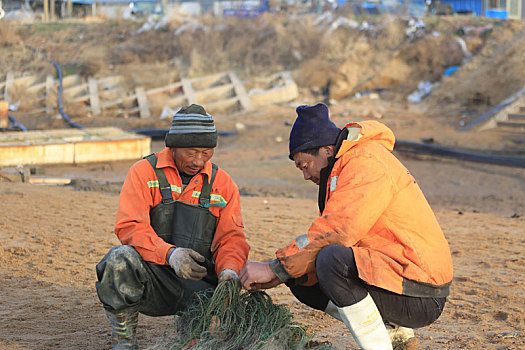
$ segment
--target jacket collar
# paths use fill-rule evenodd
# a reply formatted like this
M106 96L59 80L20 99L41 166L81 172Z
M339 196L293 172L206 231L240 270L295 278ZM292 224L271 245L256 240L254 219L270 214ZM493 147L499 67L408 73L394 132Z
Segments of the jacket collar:
M363 143L372 142L383 145L387 149L392 152L395 142L395 137L391 129L379 122L370 120L368 121L364 121L357 123L351 123L347 124L339 136L336 148L336 158L339 158L350 149L359 144ZM346 134L343 138L342 136L346 130Z
M172 152L169 147L165 147L161 152L157 153L157 168L161 168L170 167L177 170L174 159ZM203 170L202 170L197 174L206 174L210 179L212 172L212 165L211 161L207 161L205 165Z
M327 186L330 175L335 163L337 159L335 155L337 155L340 148L343 142L347 138L348 134L348 130L344 127L339 134L335 146L334 151L334 156L328 157L328 164L325 168L321 169L320 176L320 180L318 198L318 205L320 213L322 214L324 210L326 202Z

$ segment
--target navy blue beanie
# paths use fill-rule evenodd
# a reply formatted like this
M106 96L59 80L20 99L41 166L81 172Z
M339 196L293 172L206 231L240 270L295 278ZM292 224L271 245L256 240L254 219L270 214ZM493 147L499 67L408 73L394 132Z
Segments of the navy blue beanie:
M329 119L329 114L327 106L322 103L312 106L304 105L297 107L296 111L298 116L291 130L289 141L289 157L292 161L294 155L299 152L328 145L335 145L338 136L341 130Z

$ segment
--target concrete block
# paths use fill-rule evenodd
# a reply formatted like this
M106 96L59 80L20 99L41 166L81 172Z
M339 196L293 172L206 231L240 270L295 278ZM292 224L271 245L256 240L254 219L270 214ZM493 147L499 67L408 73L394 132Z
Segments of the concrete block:
M8 132L0 134L0 166L15 166L21 164L72 164L103 161L112 161L128 159L139 159L151 153L151 137L125 132L117 128L110 128L70 129L64 129L41 131L19 132Z

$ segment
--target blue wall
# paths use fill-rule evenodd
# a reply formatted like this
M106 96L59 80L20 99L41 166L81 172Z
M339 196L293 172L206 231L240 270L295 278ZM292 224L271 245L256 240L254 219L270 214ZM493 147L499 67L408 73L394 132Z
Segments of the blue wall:
M478 16L482 16L483 15L482 10L482 0L443 0L444 5L445 4L450 4L455 12L463 12L470 11L474 14Z

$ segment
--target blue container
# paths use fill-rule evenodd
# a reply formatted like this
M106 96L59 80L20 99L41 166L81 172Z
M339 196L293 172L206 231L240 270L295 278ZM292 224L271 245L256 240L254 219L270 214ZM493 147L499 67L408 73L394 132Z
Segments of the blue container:
M492 9L488 9L486 10L485 11L485 17L502 19L505 20L508 18L508 13L506 10Z
M456 13L471 13L477 16L482 16L482 0L443 0L443 4L450 4Z

